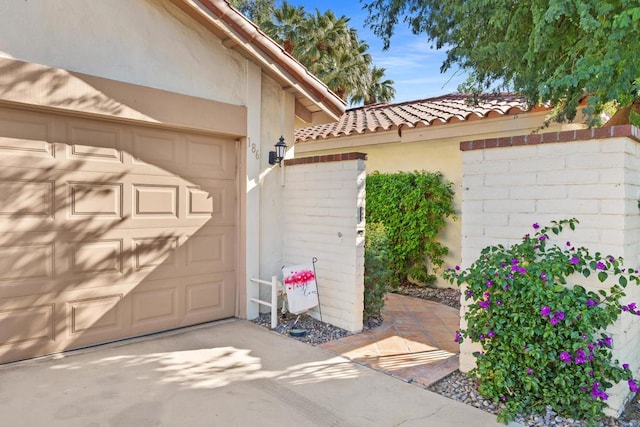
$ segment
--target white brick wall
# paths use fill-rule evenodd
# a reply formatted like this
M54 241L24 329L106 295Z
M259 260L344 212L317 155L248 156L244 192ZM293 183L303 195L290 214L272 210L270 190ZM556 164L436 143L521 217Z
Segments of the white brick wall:
M514 243L531 230L531 224L575 217L581 222L570 238L574 244L624 257L628 266L640 266L640 211L637 206L640 195L640 151L636 142L627 137L606 139L552 143L463 151L463 177L462 228L463 232L462 259L463 267L468 267L478 256L482 248L489 245ZM624 314L611 329L614 339L614 358L630 364L636 375L640 374L640 317ZM617 413L629 394L625 383L611 390L609 401L611 415ZM465 341L461 346L460 369L466 372L473 368L476 359L471 354L479 348ZM628 301L640 302L640 288L633 286L628 289ZM582 284L596 288L602 286L595 282Z
M363 324L364 260L364 219L358 224L358 209L364 208L365 188L365 160L344 160L327 162L291 165L285 167L284 205L282 222L284 229L284 261L286 265L309 263L315 256L318 260L316 266L318 288L323 320L352 332L361 331ZM317 318L320 314L317 308L310 313Z

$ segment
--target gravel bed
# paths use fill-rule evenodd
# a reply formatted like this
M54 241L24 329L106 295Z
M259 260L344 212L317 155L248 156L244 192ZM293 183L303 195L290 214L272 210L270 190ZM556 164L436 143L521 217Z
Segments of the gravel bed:
M432 385L428 389L442 395L491 413L496 414L502 406L485 399L477 393L476 382L459 371L456 371ZM518 416L515 421L529 427L540 427L544 426L553 427L580 427L587 426L587 424L573 419L568 419L558 415L549 408L545 414L532 414L525 416ZM602 427L636 427L640 425L640 403L638 395L632 401L628 403L623 414L618 420L611 418L601 420L598 425Z
M404 284L399 287L392 290L393 293L434 301L457 309L460 309L460 293L459 289L443 288L435 288L425 287L408 284Z
M317 320L307 314L296 315L288 313L284 315L279 314L278 322L278 326L272 330L295 339L312 345L316 345L342 338L352 334L345 330L321 321ZM271 322L270 313L263 313L251 321L266 328L270 329ZM288 334L291 329L302 329L306 330L306 335L302 337L294 337Z

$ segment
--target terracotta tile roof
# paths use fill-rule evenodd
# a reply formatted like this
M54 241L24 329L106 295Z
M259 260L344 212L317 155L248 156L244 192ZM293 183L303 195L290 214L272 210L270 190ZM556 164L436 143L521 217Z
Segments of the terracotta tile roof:
M524 98L517 95L516 94L482 95L478 104L472 104L471 95L465 94L452 94L431 98L394 104L376 104L347 110L337 122L313 126L297 129L295 133L295 142L323 139L395 129L416 128L451 123L457 123L485 118L519 114L529 110L528 106ZM549 109L546 107L537 107L536 109Z

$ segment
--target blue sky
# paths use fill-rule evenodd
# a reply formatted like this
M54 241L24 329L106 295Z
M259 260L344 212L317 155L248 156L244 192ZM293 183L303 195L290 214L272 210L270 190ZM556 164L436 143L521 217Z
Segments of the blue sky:
M350 25L358 31L359 37L369 44L372 57L376 66L386 68L386 76L394 81L396 96L393 102L401 102L431 97L449 93L456 92L457 86L465 80L465 76L461 73L451 69L444 74L440 74L440 68L445 56L444 52L429 48L430 44L425 35L413 35L404 23L399 24L392 39L390 48L386 51L382 51L382 41L369 30L364 24L367 14L359 0L289 0L291 4L304 6L307 11L313 12L316 8L323 12L327 9L332 9L337 16L345 15L350 18Z

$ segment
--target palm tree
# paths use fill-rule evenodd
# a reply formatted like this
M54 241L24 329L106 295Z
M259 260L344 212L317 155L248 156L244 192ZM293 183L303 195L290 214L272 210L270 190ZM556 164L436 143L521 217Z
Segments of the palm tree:
M299 40L303 40L307 37L302 36L303 31L301 29L306 20L304 6L294 6L284 0L282 6L274 10L272 20L263 23L262 29L272 38L283 46L285 51L296 56L294 53ZM300 58L296 58L301 61Z
M382 80L385 70L372 67L372 58L368 52L369 46L358 38L357 31L349 26L349 19L345 15L338 17L330 10L321 13L317 8L314 13L307 13L302 6L294 6L285 0L279 8L273 9L270 19L262 22L262 29L271 37L283 46L284 50L296 58L340 97L351 103L365 102L370 103L390 100L395 94L391 80ZM271 2L275 0L233 0L237 2L252 3Z
M392 100L395 95L395 90L393 87L393 80L388 79L384 79L384 75L387 69L374 66L369 70L369 85L365 92L360 92L351 97L351 103L359 103L361 102L367 105L379 103L386 103Z

